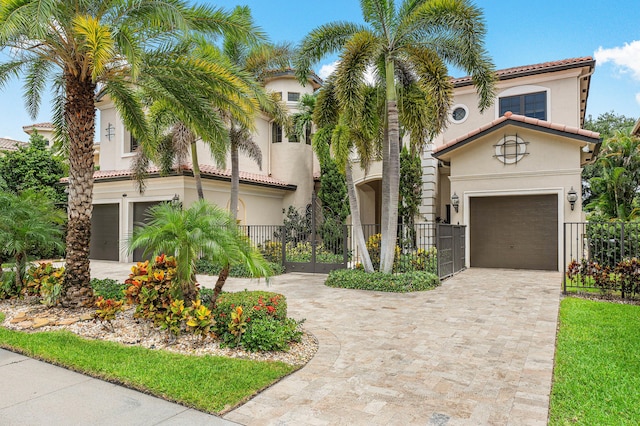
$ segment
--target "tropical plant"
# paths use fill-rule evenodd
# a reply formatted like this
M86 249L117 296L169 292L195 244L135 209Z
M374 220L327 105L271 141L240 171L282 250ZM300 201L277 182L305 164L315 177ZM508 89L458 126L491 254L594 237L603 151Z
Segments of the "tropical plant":
M618 131L610 138L605 140L597 161L601 171L600 175L592 178L589 183L592 194L592 201L586 206L607 219L629 220L637 217L639 211L636 196L637 192L640 188L640 138L630 134L630 129Z
M64 221L64 212L55 208L53 200L33 191L25 191L17 195L9 192L0 192L0 246L3 253L14 260L15 288L19 292L23 286L28 255L32 253L63 248L61 226Z
M422 169L420 157L415 153L410 152L405 145L401 151L400 164L401 169L400 178L400 184L399 213L403 226L403 230L407 233L403 237L403 248L407 248L407 241L410 248L415 247L415 218L419 212L419 207L422 201Z
M201 257L214 259L226 266L242 262L254 277L269 277L271 273L268 264L251 244L239 231L233 219L226 211L203 200L198 200L184 211L180 206L170 203L161 203L149 209L149 220L147 224L135 228L129 243L129 252L139 247L144 247L146 255L164 253L175 256L177 265L175 277L181 290L183 300L191 302L197 299L196 278L196 261ZM222 289L227 277L221 273L216 284L212 304L215 305L215 300Z
M35 118L40 106L42 92L50 81L54 84L53 119L57 139L67 147L69 166L69 193L66 265L67 270L63 300L64 306L91 306L93 294L90 284L89 257L94 163L95 99L97 89L112 99L125 125L138 140L147 140L148 130L141 102L133 92L141 75L157 75L155 82L188 109L188 100L181 96L185 82L191 82L197 63L187 61L155 66L163 61L174 43L188 34L218 34L224 31L243 33L247 28L245 23L222 10L204 6L191 6L184 0L144 0L82 1L26 0L1 2L0 11L0 46L11 58L0 65L0 85L4 85L13 76L25 75L25 100L30 114Z
M329 53L340 52L340 59L335 74L336 97L344 116L345 124L349 126L360 122L364 102L365 72L371 67L377 78L377 86L384 89L385 109L385 128L382 151L382 229L383 233L381 271L388 273L392 270L397 229L399 189L400 123L410 133L413 144L421 147L427 140L445 127L452 97L452 87L446 64L458 67L471 75L479 93L479 108L483 111L492 103L495 77L492 64L483 46L485 28L480 9L465 0L405 0L399 5L387 0L372 0L360 2L365 25L344 22L328 23L317 28L304 38L295 65L300 81L305 82L311 66ZM398 104L398 96L403 100Z

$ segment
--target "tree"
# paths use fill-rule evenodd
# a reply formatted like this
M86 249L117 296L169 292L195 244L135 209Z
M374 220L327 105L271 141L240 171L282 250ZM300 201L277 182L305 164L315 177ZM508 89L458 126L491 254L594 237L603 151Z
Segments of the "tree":
M604 140L608 139L614 136L616 132L620 131L632 129L636 120L632 118L616 114L613 110L600 115L594 119L590 114L586 119L583 127L588 130L600 133L600 137ZM592 192L590 182L592 178L603 175L602 164L595 160L592 164L588 164L583 168L582 175L582 191L583 203L588 211L596 195Z
M254 277L269 277L272 273L268 264L256 249L252 247L250 241L239 232L234 220L229 213L200 199L187 209L183 210L181 206L173 203L162 203L151 207L148 214L150 219L148 223L134 229L129 245L130 252L140 247L145 248L145 255L157 255L162 253L175 256L177 264L177 277L179 289L185 300L193 301L197 298L196 281L196 260L202 257L215 260L224 266L243 263ZM216 288L212 302L215 306L215 301L221 290L216 283Z
M61 226L64 221L64 211L55 208L53 199L35 191L25 190L18 194L7 192L0 193L0 246L3 252L2 259L6 256L13 259L15 263L15 286L14 290L18 291L22 288L28 255L34 252L52 249L62 249L63 245L62 240L63 235Z
M42 196L52 200L56 205L61 206L66 205L67 197L64 187L59 180L66 175L66 168L62 160L48 149L46 140L36 132L31 135L27 146L21 146L17 151L7 152L0 158L0 176L6 184L5 189L17 194L29 189L35 191L40 192Z
M596 214L606 219L630 220L638 216L638 208L636 195L640 187L640 138L630 134L630 128L616 132L612 137L605 140L597 161L601 174L590 179L590 185L593 195L592 200L587 206L589 210L594 210Z
M364 99L362 92L366 70L372 66L378 79L377 84L385 90L385 136L382 151L383 174L382 189L382 226L381 271L390 273L394 262L397 228L399 190L400 114L404 112L403 126L410 132L413 143L421 145L431 136L440 132L446 124L452 96L452 88L446 64L458 67L471 75L479 93L479 107L481 112L492 103L495 77L492 64L483 46L485 30L481 10L464 0L437 1L433 0L405 0L398 6L387 0L360 1L365 25L341 22L326 24L315 29L303 39L296 67L300 80L305 81L312 65L327 54L340 51L340 60L336 72L336 93L349 125L358 122L357 114ZM398 104L398 96L403 90L405 102Z
M133 2L125 0L102 1L92 0L82 1L27 0L16 2L3 2L0 8L0 46L13 57L0 65L0 86L11 77L25 74L25 98L29 112L35 117L40 106L41 94L48 82L52 82L55 94L53 118L57 138L67 146L69 166L69 192L66 270L62 304L71 307L91 304L93 291L90 286L89 257L93 179L93 144L95 129L95 94L98 87L113 100L125 125L138 140L146 140L148 131L142 106L133 89L139 77L145 73L158 72L168 77L156 80L179 101L181 84L189 78L189 65L175 63L173 67L143 69L144 61L151 58L161 59L167 45L189 33L218 34L222 31L241 32L247 29L241 21L232 18L224 11L203 6L190 6L184 0L141 0Z
M400 179L400 191L399 214L402 220L403 228L407 234L402 237L408 238L411 243L412 247L415 246L415 228L414 230L415 218L419 212L419 207L422 200L422 169L420 157L414 153L412 153L405 147L402 147L400 162L401 166Z

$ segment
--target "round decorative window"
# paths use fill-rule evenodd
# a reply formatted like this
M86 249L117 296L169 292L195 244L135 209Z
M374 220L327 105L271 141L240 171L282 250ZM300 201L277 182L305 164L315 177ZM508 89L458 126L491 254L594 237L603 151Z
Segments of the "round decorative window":
M468 117L468 108L464 105L460 104L453 106L451 113L450 118L453 123L458 124L459 124L465 121Z
M528 154L527 149L528 142L526 142L520 137L516 135L512 135L508 136L506 134L495 146L495 157L505 164L513 164L521 161L524 156Z

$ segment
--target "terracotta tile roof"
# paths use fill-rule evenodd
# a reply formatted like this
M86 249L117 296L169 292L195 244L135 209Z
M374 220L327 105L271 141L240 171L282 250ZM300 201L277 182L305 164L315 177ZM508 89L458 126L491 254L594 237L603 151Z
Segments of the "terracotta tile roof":
M595 60L591 57L582 57L578 58L572 58L535 64L509 68L496 71L496 74L499 80L504 80L524 76L563 70L588 66L595 67ZM458 78L452 78L453 87L460 87L473 84L472 78L469 76Z
M27 131L26 130L35 128L52 129L54 128L53 124L49 122L44 122L42 123L37 123L29 125L23 126L23 130Z
M508 111L501 117L479 128L438 147L434 151L434 155L441 153L450 151L471 141L485 133L499 126L510 124L523 124L536 127L540 130L546 130L555 133L562 133L566 135L575 135L587 139L591 139L593 143L598 143L600 139L600 134L596 132L541 120L529 117L514 114Z
M263 185L273 187L277 187L290 190L295 190L296 186L266 175L244 172L240 171L240 181L244 183ZM131 170L101 170L94 172L94 181L123 178L132 178L133 174ZM200 165L200 170L203 177L222 178L226 180L231 178L231 170L223 170L207 165ZM192 166L189 162L180 166L181 172L193 172ZM148 169L149 175L158 175L159 171L159 167L152 167ZM65 177L64 181L68 180Z
M16 151L19 147L28 145L28 143L11 139L7 138L0 138L0 151Z

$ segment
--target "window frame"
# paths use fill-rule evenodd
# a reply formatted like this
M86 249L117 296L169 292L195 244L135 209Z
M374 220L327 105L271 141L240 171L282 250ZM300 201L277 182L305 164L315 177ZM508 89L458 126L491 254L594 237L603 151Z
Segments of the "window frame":
M496 120L504 114L500 114L501 110L500 103L501 100L507 98L536 94L544 92L546 97L545 112L546 117L543 121L552 122L551 96L552 97L550 88L537 85L523 85L511 87L497 94L494 105L495 116Z
M271 143L282 143L283 141L283 135L282 126L272 121L271 126Z

